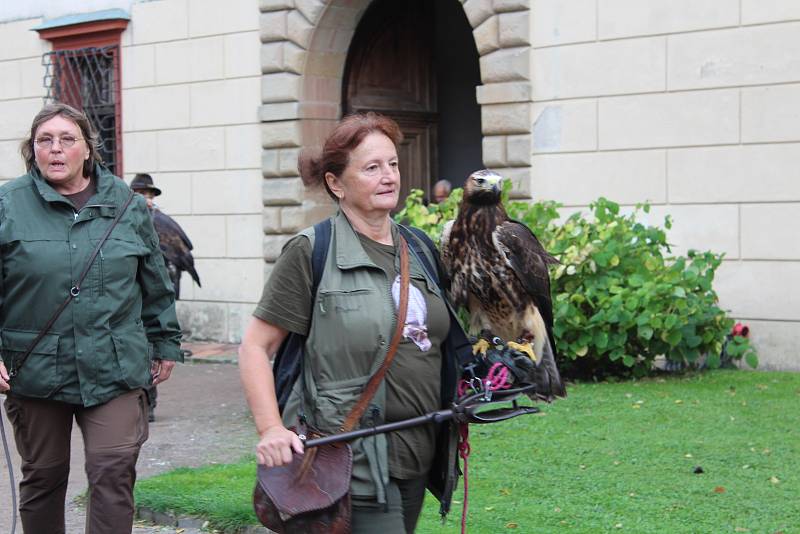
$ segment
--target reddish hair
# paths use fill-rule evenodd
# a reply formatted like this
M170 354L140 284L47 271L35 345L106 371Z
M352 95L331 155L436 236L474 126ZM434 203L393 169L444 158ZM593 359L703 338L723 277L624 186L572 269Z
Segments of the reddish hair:
M349 161L350 153L359 146L368 135L375 132L383 134L391 140L396 148L402 140L403 136L397 123L389 117L373 112L352 114L342 119L326 139L320 153L314 155L307 149L302 150L298 158L298 169L304 184L308 187L323 185L328 193L335 200L339 201L329 188L325 179L325 174L329 172L337 177L341 176Z

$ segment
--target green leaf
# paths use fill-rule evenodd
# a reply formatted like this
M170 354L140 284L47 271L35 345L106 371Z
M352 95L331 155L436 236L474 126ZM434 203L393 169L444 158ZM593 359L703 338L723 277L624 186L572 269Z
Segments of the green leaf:
M640 326L638 329L638 337L646 340L650 340L653 337L654 329L648 326Z
M755 352L751 351L746 354L744 359L749 366L754 369L758 367L758 362L759 364L758 358Z
M719 367L721 363L720 355L716 354L709 354L706 359L706 365L710 368L715 369Z
M604 349L607 347L609 339L608 333L603 331L604 332L599 332L595 334L594 338L594 342L598 349Z
M678 330L671 330L668 334L666 340L670 345L674 347L678 345L682 338L681 332Z
M627 354L623 356L623 364L628 367L632 367L635 363L636 359L631 356Z

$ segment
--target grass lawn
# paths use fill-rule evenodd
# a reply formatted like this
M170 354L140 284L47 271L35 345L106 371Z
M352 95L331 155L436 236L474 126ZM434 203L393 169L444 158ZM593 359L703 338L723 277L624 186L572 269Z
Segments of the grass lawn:
M800 374L763 372L717 371L691 376L630 382L572 385L567 399L545 407L541 415L521 417L505 423L470 427L472 451L469 462L469 530L474 533L518 532L533 533L569 532L702 533L800 533ZM207 517L211 526L223 530L257 522L250 506L255 467L251 458L236 464L175 471L137 483L136 503L157 509ZM418 526L418 533L459 533L462 490L458 488L453 509L444 525L438 519L438 503L429 497ZM704 472L696 475L698 465Z

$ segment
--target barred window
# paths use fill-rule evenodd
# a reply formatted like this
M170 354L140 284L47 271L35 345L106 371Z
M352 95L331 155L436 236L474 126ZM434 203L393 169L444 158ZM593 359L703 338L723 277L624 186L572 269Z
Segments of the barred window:
M44 80L47 92L45 98L46 102L63 102L85 112L99 135L99 153L105 165L117 176L122 176L120 103L119 70L119 45L58 50L44 54L42 61L46 71Z

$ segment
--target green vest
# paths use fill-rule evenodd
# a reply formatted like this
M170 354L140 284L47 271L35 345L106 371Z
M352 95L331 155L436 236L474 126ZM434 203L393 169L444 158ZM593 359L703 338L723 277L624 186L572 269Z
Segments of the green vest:
M360 396L364 386L384 361L395 328L396 310L385 273L368 256L346 217L340 211L334 218L328 255L313 306L311 322L305 348L303 379L297 381L283 412L284 424L294 426L302 409L309 424L325 434L336 433ZM389 481L387 442L385 434L351 441L354 459L351 492L354 497L377 498L378 502L385 503L385 489ZM385 381L377 391L358 426L371 426L385 422ZM425 281L429 289L438 296L442 296L439 287L426 277L424 267L410 254L410 277ZM301 231L314 244L314 227ZM303 388L305 392L304 403L302 397Z

